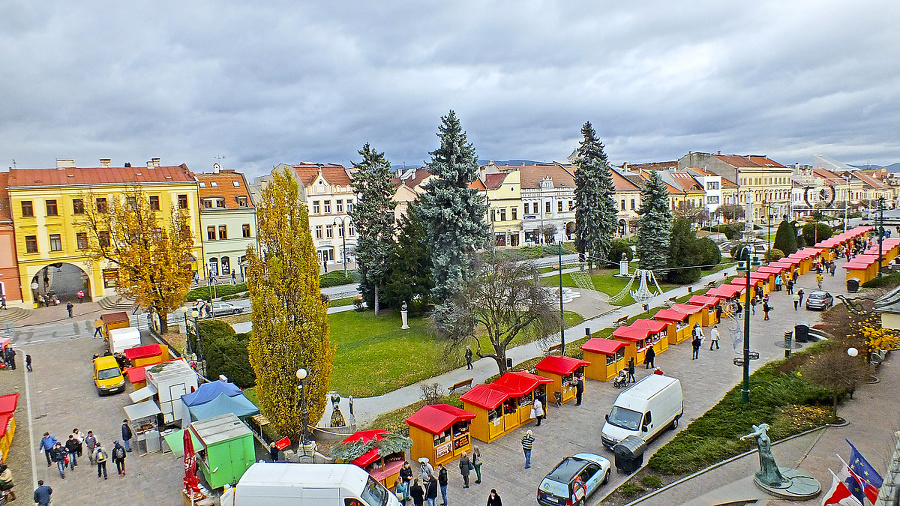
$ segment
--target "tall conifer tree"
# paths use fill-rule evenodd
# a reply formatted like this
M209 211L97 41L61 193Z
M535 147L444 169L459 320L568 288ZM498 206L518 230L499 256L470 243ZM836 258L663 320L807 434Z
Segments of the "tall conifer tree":
M638 229L636 235L636 250L640 260L641 269L657 270L666 267L671 233L673 216L669 208L669 204L667 187L657 172L653 170L647 183L641 193L641 206L639 212Z
M477 159L474 147L468 142L455 112L451 110L448 115L441 118L442 123L439 128L440 148L430 153L432 159L428 166L430 173L436 176L426 184L419 211L425 227L428 247L432 262L433 297L437 303L442 303L454 295L467 279L473 253L487 244L488 232L485 217L487 206L482 195L469 186L477 177L478 171Z
M590 122L585 122L581 131L583 138L577 151L575 179L576 223L576 247L579 253L585 256L590 268L594 261L605 262L609 253L612 239L617 225L615 201L613 197L615 192L611 171L604 148Z
M367 143L357 152L364 158L360 163L352 163L356 170L353 174L351 184L358 197L356 205L350 213L357 231L356 257L360 276L360 289L364 297L378 316L380 309L380 296L387 279L390 268L390 260L393 252L394 216L393 186L391 181L390 164L385 158L383 153L379 153Z

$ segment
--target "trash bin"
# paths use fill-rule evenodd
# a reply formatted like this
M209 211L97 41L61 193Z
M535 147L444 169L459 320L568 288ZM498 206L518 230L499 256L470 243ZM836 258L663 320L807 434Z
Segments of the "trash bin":
M860 285L860 280L857 278L848 278L847 281L847 291L850 293L858 293Z
M794 332L794 340L799 343L805 343L809 341L809 323L804 321L800 321L795 325Z
M643 455L646 449L646 445L644 440L637 436L628 436L613 447L613 451L615 455L615 463L617 470L628 474L636 471L643 465Z

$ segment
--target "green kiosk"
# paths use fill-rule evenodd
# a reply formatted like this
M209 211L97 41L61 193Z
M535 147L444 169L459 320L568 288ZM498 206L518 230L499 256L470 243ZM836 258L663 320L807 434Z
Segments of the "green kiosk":
M223 415L191 423L189 428L195 441L201 442L195 449L198 455L198 466L210 487L216 489L225 485L238 482L244 473L256 461L253 435L249 428L232 413L228 413Z

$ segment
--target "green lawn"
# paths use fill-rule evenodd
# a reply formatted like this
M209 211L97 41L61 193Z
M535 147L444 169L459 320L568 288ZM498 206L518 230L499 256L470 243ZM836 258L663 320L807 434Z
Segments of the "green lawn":
M628 284L630 278L621 278L613 275L618 273L618 269L594 269L594 273L591 277L595 289L610 296L617 294ZM541 278L541 282L543 286L554 287L559 285L559 278L555 276ZM578 288L577 284L573 281L570 274L566 273L562 277L563 286L574 288ZM678 286L660 282L659 285L664 292ZM632 285L632 289L638 289L637 279Z

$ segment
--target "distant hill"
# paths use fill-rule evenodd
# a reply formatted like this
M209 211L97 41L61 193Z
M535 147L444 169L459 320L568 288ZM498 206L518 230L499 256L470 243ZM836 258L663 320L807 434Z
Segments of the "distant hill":
M879 169L883 168L890 172L900 172L900 162L899 162L884 166L874 164L868 165L850 165L853 167L860 169Z
M885 167L888 172L900 172L900 162L898 162L885 166Z
M528 160L513 160L478 160L478 165L486 165L492 161L495 165L499 166L503 165L520 166L529 166L537 164L544 164L548 162L543 162Z

